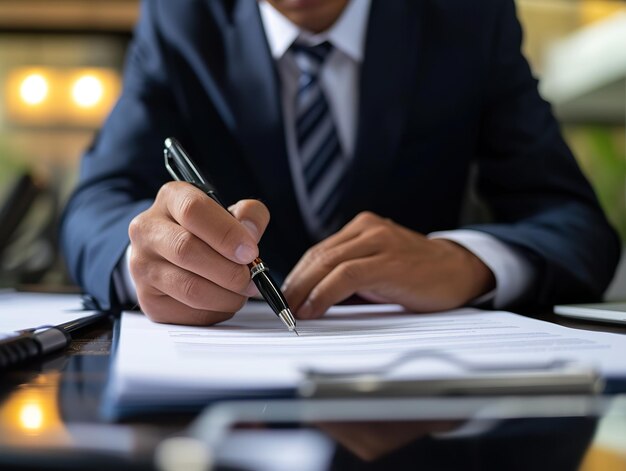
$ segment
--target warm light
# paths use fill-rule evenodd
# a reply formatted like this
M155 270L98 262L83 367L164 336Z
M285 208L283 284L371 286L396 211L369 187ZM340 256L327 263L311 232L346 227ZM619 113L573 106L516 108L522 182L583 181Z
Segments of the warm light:
M40 406L36 404L30 403L31 404L26 404L21 408L19 416L20 423L22 427L27 430L38 430L42 427L43 421L43 413Z
M90 108L95 106L102 100L104 93L104 88L100 79L92 75L86 75L79 78L74 84L72 90L72 96L74 101L79 107L86 108Z
M71 438L61 417L61 405L59 399L61 379L64 373L60 371L50 371L36 376L4 397L0 409L0 440L2 444L2 449L18 447L22 449L51 449L71 443ZM51 363L55 362L54 358ZM4 469L1 464L0 468Z
M48 82L43 75L34 73L25 77L20 86L20 96L23 102L31 106L35 106L40 104L45 100L48 95L49 87Z
M6 104L0 115L5 115L10 123L20 126L37 127L78 127L88 129L99 128L120 94L121 84L119 73L115 70L104 68L58 68L35 65L10 70L4 83L5 89L5 97L0 97L0 103Z

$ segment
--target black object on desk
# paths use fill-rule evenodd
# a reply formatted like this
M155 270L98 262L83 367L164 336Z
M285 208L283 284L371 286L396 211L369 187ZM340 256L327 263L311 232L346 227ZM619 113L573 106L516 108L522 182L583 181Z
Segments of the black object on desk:
M55 326L45 326L18 331L4 339L0 339L0 371L26 361L44 356L67 347L71 343L73 334L78 331L94 324L108 317L110 313L101 312L74 320Z

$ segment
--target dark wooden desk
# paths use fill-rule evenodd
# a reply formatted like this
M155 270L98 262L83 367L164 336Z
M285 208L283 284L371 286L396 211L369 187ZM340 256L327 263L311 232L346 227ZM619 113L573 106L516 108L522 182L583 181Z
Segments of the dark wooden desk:
M2 375L0 390L0 469L153 469L152 456L155 447L163 438L182 431L194 417L190 415L159 415L125 424L109 424L101 418L100 410L108 376L112 344L112 322L107 321L90 330L74 341L68 351L39 363L34 363ZM538 422L533 427L519 422L504 426L502 433L483 438L437 440L427 437L415 440L407 440L399 435L403 429L418 437L425 424L362 424L358 428L347 429L329 424L317 424L317 427L343 443L334 456L330 469L413 469L417 458L424 469L454 469L461 459L466 461L465 469L501 469L502 463L510 469L539 469L531 457L542 455L540 462L546 464L546 469L574 469L571 464L579 461L593 437L596 418L580 418L568 419ZM351 440L361 437L361 448L374 435L386 441L397 438L400 450L368 465L349 452ZM549 314L531 316L578 328L626 333L626 327L595 324L579 321L572 321ZM426 424L433 431L447 430L440 424ZM563 457L563 449L568 450L570 462ZM554 451L554 461L544 457Z

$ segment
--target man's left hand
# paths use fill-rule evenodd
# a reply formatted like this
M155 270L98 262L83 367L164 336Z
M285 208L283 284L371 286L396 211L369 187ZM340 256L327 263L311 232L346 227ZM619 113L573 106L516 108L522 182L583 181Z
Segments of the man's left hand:
M423 235L369 212L362 212L338 232L308 250L288 276L283 287L284 294L299 319L320 318L332 305L345 299L354 294L373 302L401 304L408 309L417 312L431 312L457 308L490 291L495 287L495 278L490 269L470 251L455 243L444 239L429 239Z

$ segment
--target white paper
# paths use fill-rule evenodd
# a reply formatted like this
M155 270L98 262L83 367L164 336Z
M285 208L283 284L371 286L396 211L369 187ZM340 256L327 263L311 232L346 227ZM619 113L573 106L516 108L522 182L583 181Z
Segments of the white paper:
M56 325L91 315L95 311L82 311L81 296L72 294L23 293L3 290L0 294L0 336L24 329L40 327L46 325Z
M320 320L298 321L299 337L287 331L265 304L249 304L230 321L209 328L154 324L140 313L124 313L113 371L113 395L116 401L143 404L151 402L170 401L234 394L255 394L273 390L294 389L308 368L327 371L383 366L404 353L418 349L442 351L467 361L504 366L531 363L541 364L555 359L569 360L596 367L604 375L626 377L626 336L571 329L509 313L465 309L433 314L412 314L395 305L335 306ZM426 356L393 369L388 376L436 378L472 374L461 366L442 359Z

